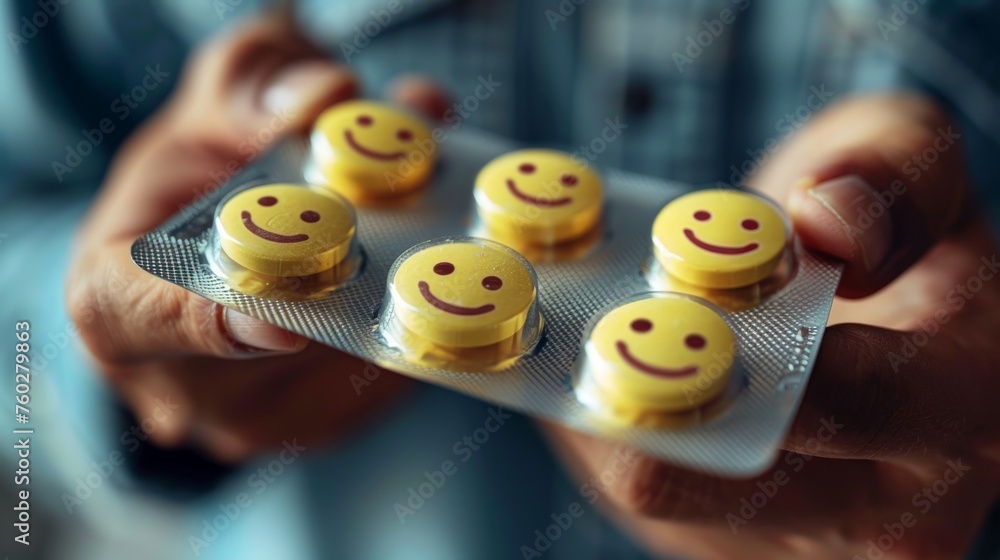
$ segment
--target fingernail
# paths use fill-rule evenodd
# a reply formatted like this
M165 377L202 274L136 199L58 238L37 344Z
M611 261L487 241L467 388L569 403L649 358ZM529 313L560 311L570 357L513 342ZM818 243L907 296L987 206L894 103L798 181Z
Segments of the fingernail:
M327 105L335 101L353 97L356 90L356 81L352 73L347 69L322 60L314 60L299 63L282 70L276 74L263 92L261 98L263 106L269 111L280 116L284 115L295 116L308 112L319 104Z
M240 353L251 355L258 355L262 353L285 353L296 352L303 349L308 343L307 339L299 335L226 307L224 315L224 320L228 334L235 342L244 347Z
M799 182L796 187L805 189L806 194L825 208L844 228L847 234L855 240L857 249L868 271L876 270L881 265L888 254L893 240L893 226L889 209L872 186L857 176L846 176L817 184L806 181Z

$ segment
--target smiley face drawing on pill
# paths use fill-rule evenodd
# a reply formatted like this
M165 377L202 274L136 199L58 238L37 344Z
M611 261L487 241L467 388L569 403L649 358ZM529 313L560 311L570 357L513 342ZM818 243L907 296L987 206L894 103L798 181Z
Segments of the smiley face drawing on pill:
M330 269L344 259L348 254L355 231L353 211L345 201L335 195L319 192L300 185L288 184L272 184L252 188L239 192L224 202L216 218L216 225L222 250L236 263L252 271L277 276L306 276Z
M409 250L398 259L390 275L390 293L396 315L409 330L439 345L462 348L484 346L502 341L514 335L524 326L529 310L535 301L537 289L534 272L526 260L514 251L500 244L476 238L456 238L424 243Z
M678 412L697 408L715 399L728 385L734 360L734 333L719 312L707 304L686 296L658 294L641 298L613 309L596 323L586 344L587 367L601 393L617 410Z
M652 234L656 256L667 272L693 285L711 288L734 288L754 284L769 276L782 259L789 235L789 228L779 209L772 203L756 195L734 190L715 189L696 192L678 198L664 208L654 222Z
M480 219L492 231L536 244L555 244L580 237L593 229L600 219L603 201L603 189L600 177L585 164L565 153L551 150L530 149L512 152L501 156L488 163L477 176L474 194Z
M330 188L351 196L395 197L409 193L424 183L434 168L436 153L436 145L427 126L418 118L402 110L385 104L363 100L357 100L338 104L328 109L317 119L312 136L312 146L315 163Z

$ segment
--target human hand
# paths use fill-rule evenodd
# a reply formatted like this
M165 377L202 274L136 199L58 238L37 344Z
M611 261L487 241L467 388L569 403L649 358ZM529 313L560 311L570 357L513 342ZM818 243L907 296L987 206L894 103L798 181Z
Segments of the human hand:
M256 21L216 40L194 54L175 93L164 108L128 141L120 153L79 235L66 289L70 312L99 367L139 418L158 421L149 438L162 446L193 444L220 460L237 461L293 440L306 447L324 443L354 428L363 417L387 405L406 385L405 377L389 374L363 386L351 384L352 374L372 379L371 365L210 301L141 271L129 258L133 241L212 188L220 176L231 177L276 138L306 130L325 107L353 97L359 87L351 71L326 59L281 20ZM435 104L420 88L403 84L395 92L421 109Z
M694 558L954 558L965 552L1000 489L1000 413L994 403L1000 392L1000 361L993 349L1000 324L1000 283L991 281L997 272L997 243L984 218L976 209L960 148L948 117L929 101L917 97L889 96L852 99L824 111L792 138L751 181L752 185L785 205L804 244L847 263L839 294L837 301L801 408L775 467L753 480L726 480L681 469L635 453L627 470L605 489L610 514L625 529L655 552ZM542 425L555 448L582 480L591 480L607 470L623 447L552 424Z

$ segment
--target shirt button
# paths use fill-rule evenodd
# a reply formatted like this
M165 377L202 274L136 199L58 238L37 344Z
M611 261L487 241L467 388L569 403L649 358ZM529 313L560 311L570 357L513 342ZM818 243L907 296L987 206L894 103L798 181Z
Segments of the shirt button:
M650 112L655 102L653 88L646 80L638 79L630 79L626 85L624 96L624 108L626 112L631 115L644 115Z

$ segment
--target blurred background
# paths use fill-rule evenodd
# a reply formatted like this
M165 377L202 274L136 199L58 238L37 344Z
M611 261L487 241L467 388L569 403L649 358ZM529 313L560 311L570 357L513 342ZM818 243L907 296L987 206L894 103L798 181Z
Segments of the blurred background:
M75 232L121 143L171 95L192 48L248 17L276 7L256 0L5 0L0 8L0 77L0 330L30 320L35 356L31 393L31 547L12 545L14 437L0 455L5 514L2 554L17 559L336 558L516 558L579 494L527 418L514 416L439 493L401 522L395 507L452 453L453 444L483 424L489 413L486 404L424 385L365 429L325 449L288 459L278 451L244 465L221 465L192 449L163 450L146 440L157 421L132 416L93 368L66 313L62 295ZM1000 214L1000 199L993 185L1000 148L1000 53L995 30L1000 3L991 1L771 0L401 0L385 22L386 0L302 0L293 15L304 33L360 75L364 96L382 97L389 81L411 71L430 75L459 99L472 95L484 75L504 84L463 119L463 126L482 128L517 142L574 151L602 133L608 118L625 121L630 131L597 156L595 163L690 183L739 182L768 158L767 142L784 138L834 99L860 92L912 89L937 97L962 122L970 163L994 222ZM592 507L543 554L548 559L646 558L620 531ZM738 16L709 46L692 49L690 41L727 7ZM13 381L0 382L4 426L12 426ZM4 344L0 356L13 363L12 344ZM243 493L251 500L231 512Z

